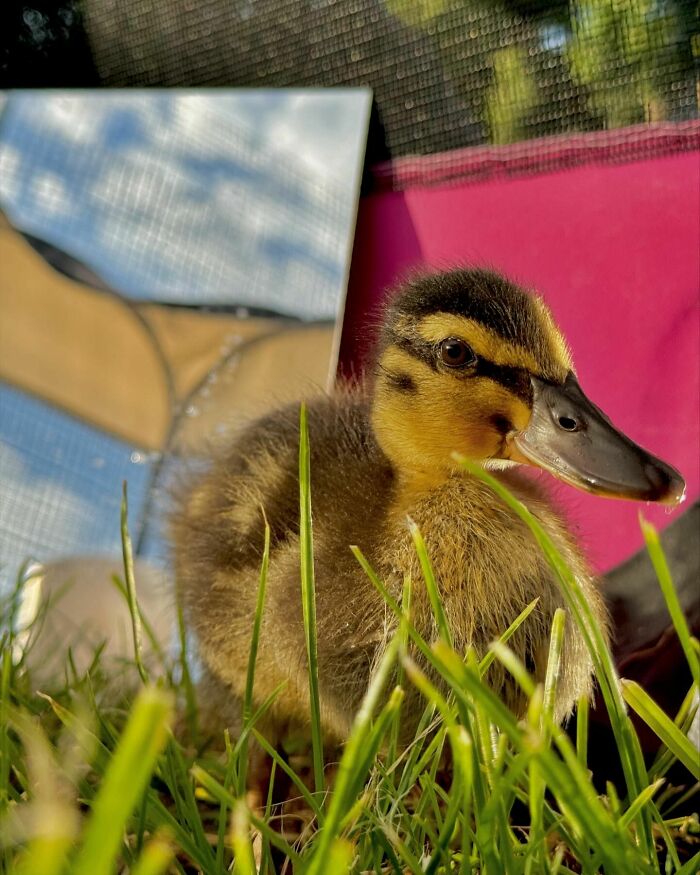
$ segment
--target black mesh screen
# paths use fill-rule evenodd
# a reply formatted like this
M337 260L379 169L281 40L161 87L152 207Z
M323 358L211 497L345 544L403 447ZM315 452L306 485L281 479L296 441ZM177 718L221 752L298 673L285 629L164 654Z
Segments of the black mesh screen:
M369 153L370 162L403 155L432 153L483 143L507 143L551 134L616 128L646 121L681 120L697 117L696 65L700 48L694 0L401 0L78 0L6 0L0 13L0 80L6 85L199 86L307 86L368 85L374 89L378 112Z
M106 85L210 85L267 86L364 84L373 87L389 155L423 154L483 143L506 143L550 134L615 128L645 121L678 120L696 117L697 105L693 50L694 0L576 0L545 3L540 0L228 0L84 0L84 18L99 76ZM370 159L382 159L381 144L375 141Z

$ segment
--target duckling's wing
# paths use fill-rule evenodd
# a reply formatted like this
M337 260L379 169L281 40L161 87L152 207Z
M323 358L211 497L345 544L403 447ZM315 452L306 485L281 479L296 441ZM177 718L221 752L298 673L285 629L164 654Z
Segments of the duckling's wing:
M256 676L256 698L261 699L283 680L288 686L279 703L280 721L308 718L305 639L303 629L299 567L298 406L291 406L261 419L244 430L226 452L213 459L209 470L187 488L172 519L175 566L187 616L198 636L201 653L209 670L240 694L244 687L264 537L263 509L271 530L270 565ZM390 466L372 438L366 402L357 396L315 399L308 407L314 537L319 669L329 725L342 737L344 725L365 692L378 641L384 638L385 606L348 548L357 543L369 557L376 555L394 482Z

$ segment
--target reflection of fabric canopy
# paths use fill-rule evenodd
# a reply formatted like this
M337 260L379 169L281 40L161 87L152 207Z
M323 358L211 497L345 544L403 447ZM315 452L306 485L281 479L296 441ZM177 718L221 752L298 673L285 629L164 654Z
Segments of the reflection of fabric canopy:
M157 304L131 302L113 293L99 292L54 271L11 225L0 215L0 305L3 315L0 339L0 378L138 447L153 450L162 449L172 429L174 412L196 402L198 417L182 417L182 436L192 447L205 436L213 421L225 419L227 411L243 417L259 413L272 403L300 396L309 385L324 386L328 378L333 339L333 327L323 323L307 325L278 318L241 318L228 314L173 308ZM205 398L195 402L198 387L232 354L237 356L235 376L209 382ZM271 371L274 375L274 395L270 395Z

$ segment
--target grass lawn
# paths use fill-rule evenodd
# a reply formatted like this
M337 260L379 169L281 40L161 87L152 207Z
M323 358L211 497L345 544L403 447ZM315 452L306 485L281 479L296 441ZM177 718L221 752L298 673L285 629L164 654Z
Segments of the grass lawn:
M15 641L19 586L3 603L0 696L0 872L27 875L74 875L185 873L364 873L600 873L611 875L700 872L700 831L697 814L687 814L700 774L699 754L687 737L700 687L700 649L685 623L655 531L642 522L649 551L694 682L678 714L671 720L636 683L618 679L609 650L574 579L533 517L488 474L465 463L466 475L484 478L527 522L556 571L566 607L554 617L546 682L536 685L508 646L509 636L528 618L533 602L485 654L455 652L420 532L413 532L425 577L411 585L427 586L440 634L437 641L425 642L410 624L411 581L406 582L402 604L395 603L358 550L355 555L402 623L377 670L347 742L333 764L324 761L317 694L312 541L306 428L303 413L300 459L302 556L301 575L312 693L310 752L271 750L273 786L283 773L290 790L280 802L269 793L254 806L245 791L249 746L267 744L256 733L256 724L271 702L254 701L255 635L249 667L245 728L240 738L206 737L200 730L184 632L177 655L162 654L157 670L141 658L141 639L150 632L140 616L124 507L122 532L125 558L124 592L132 611L135 651L121 679L104 670L99 650L89 671L80 676L68 660L62 686L37 693ZM582 629L595 664L602 700L609 715L625 785L600 794L593 786L588 768L588 701L579 701L575 739L552 720L564 623L576 623ZM489 665L499 660L528 694L529 706L522 720L512 714L488 686ZM404 692L410 685L420 690L425 709L414 739L406 748L397 744ZM648 768L628 710L633 710L660 738L659 754ZM665 777L680 761L688 778L684 788L671 787ZM261 572L257 621L263 615L267 559ZM418 667L417 653L431 675Z

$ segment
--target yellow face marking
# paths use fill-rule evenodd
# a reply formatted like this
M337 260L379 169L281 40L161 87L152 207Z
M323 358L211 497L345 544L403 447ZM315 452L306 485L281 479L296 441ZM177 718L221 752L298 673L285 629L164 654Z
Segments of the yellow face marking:
M407 351L392 345L386 349L380 360L380 365L388 370L403 373L407 373L412 377L418 378L421 373L427 376L434 373L427 363L417 358Z
M542 320L546 325L549 338L555 349L557 356L563 365L569 370L575 373L570 351L567 344L555 323L553 318L549 309L541 298L533 295L533 299Z
M373 427L380 444L399 472L419 479L415 482L437 482L454 468L451 452L456 451L476 460L510 458L510 447L493 418L505 417L516 431L526 427L530 417L529 406L506 388L487 377L474 376L467 381L456 381L405 351L391 345L385 351L379 364L388 371L410 376L417 388L417 393L397 392L378 374L373 407Z
M436 343L450 336L456 336L466 340L477 355L499 365L526 368L534 374L540 373L541 367L532 354L524 348L503 339L478 322L454 314L436 313L425 317L417 324L417 331L421 338L427 342Z

